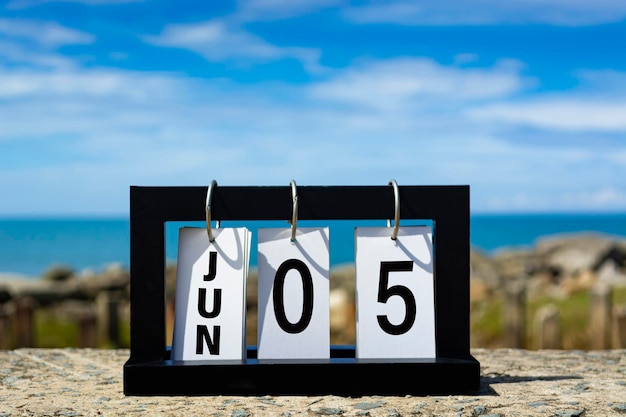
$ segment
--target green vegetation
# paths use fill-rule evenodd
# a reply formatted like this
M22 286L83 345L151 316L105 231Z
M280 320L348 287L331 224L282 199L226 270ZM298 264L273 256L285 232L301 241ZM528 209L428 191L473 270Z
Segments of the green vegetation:
M67 319L60 318L53 314L51 314L45 309L35 310L34 321L34 339L35 347L44 348L71 347L75 347L79 345L79 330L75 323Z
M565 298L553 298L545 296L528 300L526 307L526 347L530 348L534 346L532 331L534 317L540 308L547 305L554 305L558 310L561 318L562 338L562 348L567 349L577 349L586 350L590 348L589 333L590 299L589 292L582 291ZM34 333L33 337L35 346L41 348L80 347L81 343L77 318L67 314L55 314L51 309L36 309L34 317ZM492 348L504 347L503 338L503 298L500 294L479 302L475 302L471 307L470 321L471 331L471 347ZM124 317L119 322L119 344L115 346L108 342L101 342L96 348L113 348L117 347L126 348L130 346L130 321ZM614 306L626 306L626 288L614 288L612 301Z
M51 309L48 308L35 310L33 331L34 347L39 348L50 348L81 347L79 323L75 318L69 317L65 314L57 314ZM128 348L130 345L130 320L122 319L119 324L119 345L114 345L108 341L101 341L92 347L102 348ZM93 329L95 335L97 330Z
M558 309L561 321L562 345L563 349L577 349L586 350L590 348L589 333L590 303L590 294L586 291L582 291L565 298L552 298L546 296L528 300L526 307L526 344L529 348L533 346L532 324L538 310L543 306L552 305ZM472 347L494 348L503 347L503 297L499 295L490 299L474 303L471 308L471 325ZM614 288L612 302L614 306L621 305L626 305L626 288Z
M497 347L501 346L502 330L503 326L502 309L503 301L501 297L494 297L493 299L479 302L474 304L471 308L470 319L470 325L471 343L472 347Z

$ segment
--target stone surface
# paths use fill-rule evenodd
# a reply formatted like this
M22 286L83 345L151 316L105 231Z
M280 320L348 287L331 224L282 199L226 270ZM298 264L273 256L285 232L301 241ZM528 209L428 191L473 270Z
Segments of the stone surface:
M123 365L129 355L128 350L59 349L18 349L0 351L0 416L226 416L299 416L322 415L349 416L410 416L414 415L463 416L623 416L626 411L626 350L590 351L573 351L557 350L535 351L504 349L491 350L475 349L471 353L481 362L481 390L474 395L430 396L371 396L355 398L336 396L255 396L151 397L128 397L123 394Z

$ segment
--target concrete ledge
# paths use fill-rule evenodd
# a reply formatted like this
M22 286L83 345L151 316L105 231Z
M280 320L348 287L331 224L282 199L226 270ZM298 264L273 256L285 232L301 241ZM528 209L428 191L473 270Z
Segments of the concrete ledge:
M481 364L481 391L476 395L406 397L372 396L354 398L334 396L276 396L254 397L232 396L182 397L124 397L122 383L123 365L129 356L128 350L58 349L18 349L0 351L0 417L15 416L189 416L193 415L238 417L257 416L306 416L310 415L383 416L439 415L444 416L594 416L626 416L626 350L592 351L535 351L504 349L492 350L474 349L470 352Z

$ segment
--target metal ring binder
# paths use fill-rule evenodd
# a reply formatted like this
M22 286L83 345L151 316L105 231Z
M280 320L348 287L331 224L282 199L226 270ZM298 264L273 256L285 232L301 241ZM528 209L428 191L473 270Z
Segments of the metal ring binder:
M399 191L397 183L395 179L391 179L388 185L393 186L394 194L394 227L391 239L396 241L397 237L399 228L400 216L400 208L399 195Z
M298 200L296 184L294 180L291 180L290 183L292 194L292 198L293 204L292 209L291 232L291 241L295 243L296 237L296 232L298 216Z
M215 240L212 233L211 222L211 201L212 193L213 189L217 186L216 180L212 180L207 190L205 211L206 213L206 225L209 241L212 242Z

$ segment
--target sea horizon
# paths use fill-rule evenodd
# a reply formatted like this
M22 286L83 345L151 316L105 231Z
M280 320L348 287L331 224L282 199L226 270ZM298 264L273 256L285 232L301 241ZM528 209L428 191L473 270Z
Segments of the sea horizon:
M89 270L98 272L115 263L128 269L130 254L130 219L125 215L87 215L9 216L0 216L0 274L37 278L43 275L48 268L63 266L78 272ZM538 239L549 236L573 233L599 233L618 238L626 238L626 212L564 212L488 213L470 214L470 245L474 248L489 253L508 248L531 247ZM298 226L331 226L331 268L354 263L353 233L355 227L386 226L386 220L368 221L299 221ZM183 226L204 227L204 221L192 222L167 222L165 226L166 262L176 262L178 228ZM249 227L253 233L250 267L256 267L256 229L262 227L290 227L286 221L233 221L222 223L222 227ZM433 224L428 221L401 220L400 225Z

